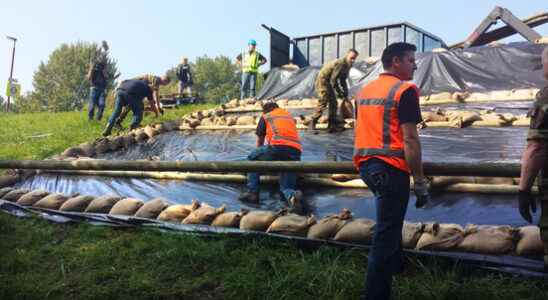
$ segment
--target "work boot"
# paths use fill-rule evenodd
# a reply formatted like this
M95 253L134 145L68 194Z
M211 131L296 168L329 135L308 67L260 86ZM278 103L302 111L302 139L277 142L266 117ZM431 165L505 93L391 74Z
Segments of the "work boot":
M110 135L112 131L113 125L114 124L107 124L106 128L105 129L102 133L103 134L101 135L105 137Z
M298 215L303 214L302 196L302 192L298 190L288 199L288 200L290 208L289 210L291 213L300 214Z
M122 131L124 130L123 126L119 123L117 123L114 125L114 129L116 129L118 131Z
M258 204L259 202L259 194L258 192L254 192L249 191L242 193L238 198L239 201L245 202Z

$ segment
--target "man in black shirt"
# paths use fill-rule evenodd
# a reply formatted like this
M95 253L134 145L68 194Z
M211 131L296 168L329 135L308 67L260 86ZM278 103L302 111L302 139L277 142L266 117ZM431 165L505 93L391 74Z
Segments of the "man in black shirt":
M88 108L88 118L90 121L93 120L95 107L97 106L98 110L97 115L97 120L101 120L104 111L105 105L105 92L107 84L106 75L106 66L104 61L99 61L91 64L88 72L87 77L91 85L90 92L90 100Z
M183 94L186 88L188 91L188 97L192 96L192 87L193 83L192 74L190 70L190 65L188 64L188 60L185 56L184 59L183 57L181 63L177 68L176 75L180 82L179 83L179 94Z
M124 106L128 106L131 110L133 114L133 118L130 126L131 130L137 128L142 120L144 107L143 100L146 97L153 104L154 100L152 88L148 85L146 81L131 79L122 82L117 91L114 111L110 117L107 126L101 135L106 136L110 135L113 127L117 119L120 115ZM158 114L156 105L150 105L155 109L155 113Z

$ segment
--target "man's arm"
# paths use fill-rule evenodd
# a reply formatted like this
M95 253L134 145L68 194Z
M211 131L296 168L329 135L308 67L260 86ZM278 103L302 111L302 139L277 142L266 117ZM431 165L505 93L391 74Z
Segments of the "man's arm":
M262 117L261 117L257 125L256 132L257 137L256 146L259 147L263 146L265 141L266 131L266 123L264 118Z
M527 144L526 148L522 156L521 175L520 174L519 191L530 191L533 185L534 181L538 174L540 170L545 166L546 160L547 142L540 140L530 140Z
M330 78L330 82L331 86L335 89L337 96L342 98L346 97L346 95L341 87L339 77L344 76L343 71L343 64L341 63L337 63L334 68L331 74Z
M236 58L236 63L240 68L242 65L242 54L239 54Z
M412 177L413 175L414 182L424 182L424 176L422 162L422 154L420 141L417 129L416 124L412 123L405 123L400 125L403 133L404 145L404 151L405 159L411 171Z
M88 74L87 72L86 77L91 83L92 78L93 66L95 65L92 63L91 62L88 70Z
M266 64L267 62L267 60L263 55L259 54L259 66L262 65Z

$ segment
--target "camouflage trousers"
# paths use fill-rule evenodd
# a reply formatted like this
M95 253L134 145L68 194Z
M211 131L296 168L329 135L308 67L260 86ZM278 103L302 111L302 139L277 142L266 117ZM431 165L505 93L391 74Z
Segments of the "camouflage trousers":
M540 182L540 187L541 195L540 202L541 214L538 226L539 226L540 230L541 239L543 243L544 249L544 265L546 270L548 270L548 177L544 174L548 175L546 167L541 173Z
M331 86L327 85L316 84L316 91L318 95L318 105L314 112L311 116L312 119L316 120L320 118L325 110L328 109L328 122L330 127L335 124L337 120L337 99L333 89Z

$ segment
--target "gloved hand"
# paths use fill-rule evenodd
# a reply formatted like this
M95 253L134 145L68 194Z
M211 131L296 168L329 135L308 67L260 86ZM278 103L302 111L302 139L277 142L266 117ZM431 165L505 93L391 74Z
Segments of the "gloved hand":
M519 204L519 210L520 214L523 218L524 219L530 223L532 223L532 221L531 210L534 214L536 211L536 200L534 196L532 195L530 190L528 191L522 191L520 190L518 194Z
M424 181L415 181L414 184L414 192L416 196L416 200L415 204L416 208L420 208L424 206L426 203L430 201L430 195L428 191L428 187L427 182L423 180Z

